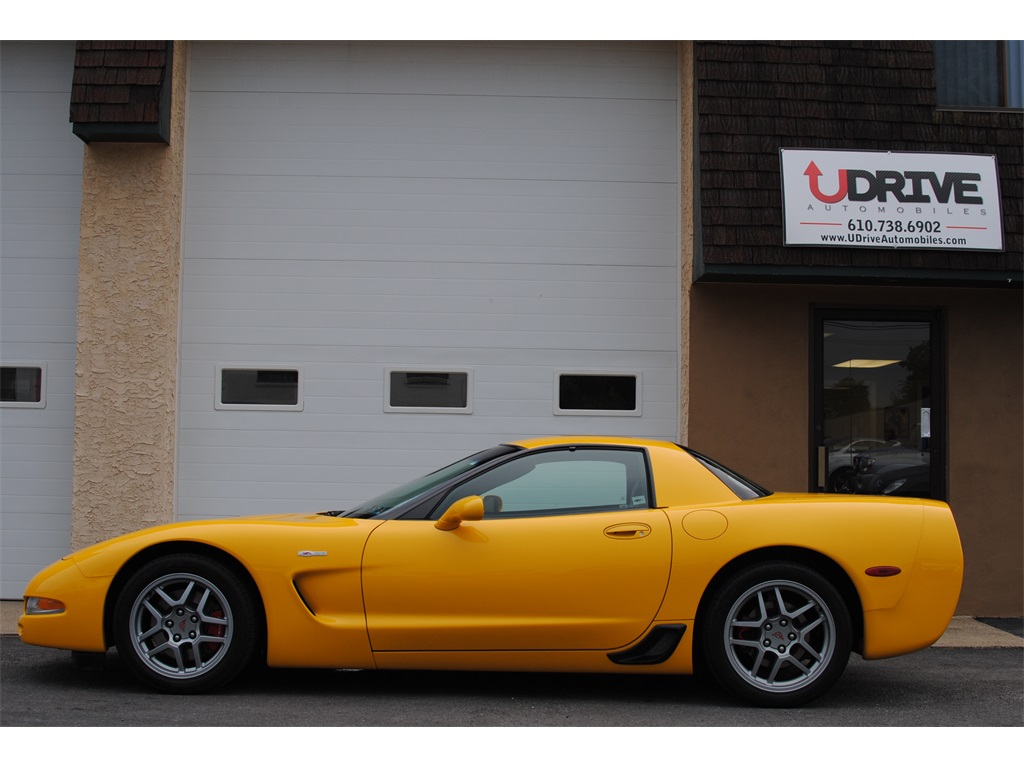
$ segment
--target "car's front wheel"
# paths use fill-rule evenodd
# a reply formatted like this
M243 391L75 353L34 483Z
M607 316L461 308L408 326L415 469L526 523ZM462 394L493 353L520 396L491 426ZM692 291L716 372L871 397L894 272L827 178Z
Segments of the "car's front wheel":
M144 566L127 581L116 602L114 612L115 638L119 656L131 672L146 684L165 692L197 693L228 683L249 663L256 645L257 627L256 603L247 584L234 572L215 560L195 554L181 554L161 557Z
M851 494L855 492L853 482L856 473L852 466L845 466L834 471L827 481L827 490L832 493Z
M704 639L706 657L712 673L727 690L755 704L776 707L800 706L820 696L832 687L844 671L851 651L852 633L849 612L838 590L817 572L800 564L785 562L764 562L750 567L734 575L714 595Z

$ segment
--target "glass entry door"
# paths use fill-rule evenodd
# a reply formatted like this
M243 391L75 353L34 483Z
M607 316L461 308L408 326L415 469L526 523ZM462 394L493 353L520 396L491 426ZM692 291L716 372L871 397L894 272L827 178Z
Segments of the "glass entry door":
M942 378L938 313L819 310L815 317L814 445L811 486L827 492L944 498L945 492Z

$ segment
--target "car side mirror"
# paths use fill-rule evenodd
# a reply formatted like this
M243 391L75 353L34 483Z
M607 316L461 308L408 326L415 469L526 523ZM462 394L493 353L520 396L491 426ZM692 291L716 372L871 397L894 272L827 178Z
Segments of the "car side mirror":
M468 496L454 502L434 524L434 528L447 531L457 529L463 521L475 521L483 519L485 512L484 498L477 496Z

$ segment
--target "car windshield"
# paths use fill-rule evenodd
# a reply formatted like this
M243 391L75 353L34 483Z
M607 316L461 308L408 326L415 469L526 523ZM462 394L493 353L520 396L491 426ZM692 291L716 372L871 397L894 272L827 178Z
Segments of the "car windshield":
M352 508L343 512L331 513L336 516L363 518L375 517L388 511L395 507L434 489L451 480L481 465L501 456L517 451L516 447L508 445L501 445L474 454L419 478L390 490Z

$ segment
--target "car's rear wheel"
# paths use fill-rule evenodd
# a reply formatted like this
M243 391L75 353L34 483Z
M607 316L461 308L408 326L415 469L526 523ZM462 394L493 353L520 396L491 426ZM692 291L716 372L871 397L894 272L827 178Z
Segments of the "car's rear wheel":
M179 693L197 693L228 683L249 663L255 647L257 635L256 603L247 584L233 571L215 560L195 554L181 554L161 557L144 566L127 581L116 602L114 613L115 638L119 656L131 672L143 682L161 691Z
M704 641L706 657L712 673L727 690L757 705L778 707L799 706L817 698L832 687L844 671L851 651L852 633L849 612L838 590L817 572L800 564L785 562L766 562L749 567L730 578L714 595Z

